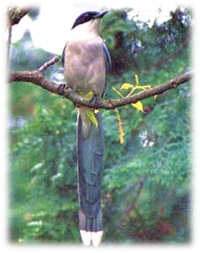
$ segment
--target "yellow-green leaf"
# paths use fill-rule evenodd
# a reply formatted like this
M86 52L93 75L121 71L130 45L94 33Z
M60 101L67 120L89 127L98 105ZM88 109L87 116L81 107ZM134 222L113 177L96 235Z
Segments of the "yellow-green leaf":
M95 116L95 113L93 111L89 110L87 110L86 113L91 122L97 127L98 127L98 122Z
M93 98L94 94L91 90L90 92L89 92L86 94L82 92L79 92L79 95L84 98L91 99Z
M94 95L95 94L91 91L84 95L85 98L92 99Z
M140 111L143 111L141 112L145 113L143 109L143 105L141 101L137 101L139 102L133 103L131 105Z
M125 83L121 85L123 86L120 87L120 90L126 90L134 87L134 85L129 83Z

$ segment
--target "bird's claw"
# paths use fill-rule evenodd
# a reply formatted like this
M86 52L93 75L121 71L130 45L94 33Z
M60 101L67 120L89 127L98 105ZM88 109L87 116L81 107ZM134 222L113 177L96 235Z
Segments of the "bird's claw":
M99 98L96 93L95 93L91 100L90 101L92 104L93 102L95 106L98 105L99 101Z
M67 84L66 83L62 83L59 85L58 92L61 93L65 93L65 92L68 88Z

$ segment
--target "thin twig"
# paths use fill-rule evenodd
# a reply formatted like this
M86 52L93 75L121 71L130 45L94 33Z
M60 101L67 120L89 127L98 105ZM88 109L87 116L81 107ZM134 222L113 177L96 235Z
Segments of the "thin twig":
M56 57L54 57L49 61L43 64L38 70L38 71L42 72L48 68L50 66L59 61L59 58L55 56Z
M8 39L7 43L6 56L6 69L5 67L6 71L8 68L9 60L10 52L10 48L12 33L12 27L11 25L8 29Z

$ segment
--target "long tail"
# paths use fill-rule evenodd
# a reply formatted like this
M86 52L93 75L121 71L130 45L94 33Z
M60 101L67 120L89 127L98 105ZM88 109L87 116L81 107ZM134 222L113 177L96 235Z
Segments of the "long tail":
M104 165L104 137L102 123L101 113L99 112L95 115L98 122L98 128L92 123L85 125L84 118L79 113L78 120L78 177L79 185L78 183L79 203L79 224L82 240L85 245L90 245L91 240L94 246L98 246L101 241L103 233L102 221L101 200L101 173L103 169Z

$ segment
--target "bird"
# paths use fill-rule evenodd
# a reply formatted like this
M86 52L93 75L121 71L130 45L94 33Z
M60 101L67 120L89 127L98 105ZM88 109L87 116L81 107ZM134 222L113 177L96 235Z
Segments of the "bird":
M101 111L80 105L76 105L78 110L77 123L77 162L78 166L77 175L78 179L79 219L79 226L81 238L84 245L88 246L92 243L96 248L101 243L103 232L102 218L101 199L101 184L102 172L104 168L104 157L105 143L103 129ZM106 45L100 34L100 27L103 18L109 11L89 11L81 14L75 21L73 25L68 39L63 50L62 58L62 62L64 69L64 73L67 85L81 96L86 97L90 97L96 103L105 96L107 76L111 67L111 58Z

